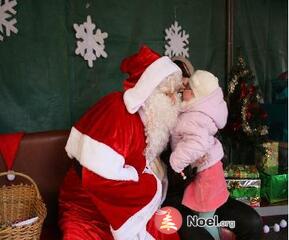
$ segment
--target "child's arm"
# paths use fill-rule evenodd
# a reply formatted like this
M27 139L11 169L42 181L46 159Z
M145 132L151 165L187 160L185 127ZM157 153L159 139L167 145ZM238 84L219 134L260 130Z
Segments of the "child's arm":
M209 147L209 137L208 130L195 122L191 121L186 127L187 131L184 135L182 141L178 142L175 149L172 153L170 157L170 164L175 172L180 173L184 168L193 163L204 156L207 152Z

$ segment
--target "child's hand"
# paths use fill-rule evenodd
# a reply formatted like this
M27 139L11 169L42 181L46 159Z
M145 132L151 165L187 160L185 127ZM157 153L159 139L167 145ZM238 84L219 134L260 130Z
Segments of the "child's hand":
M207 153L195 161L194 165L197 166L199 166L206 162L208 159L208 154Z
M184 180L188 179L187 178L183 171L180 172L180 173L183 179Z

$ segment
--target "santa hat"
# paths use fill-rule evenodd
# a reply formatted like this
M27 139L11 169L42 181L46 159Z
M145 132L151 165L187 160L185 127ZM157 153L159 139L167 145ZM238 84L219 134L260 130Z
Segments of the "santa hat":
M125 80L124 85L125 91L123 99L126 107L129 113L133 114L137 112L158 85L170 75L174 73L178 73L181 74L181 69L175 64L171 61L169 57L165 56L162 57L157 53L152 50L146 46L142 46L139 52L123 60L121 64L121 68L122 72L129 74L129 78Z
M24 132L18 132L20 133L6 134L0 134L0 154L1 154L6 165L7 171L11 171L13 167L14 162L20 145L21 140L24 134ZM8 174L7 176L9 180L14 180L15 176L14 174Z
M195 97L199 98L200 97L208 96L210 94L219 87L218 80L212 73L202 70L198 70L194 72L189 81L190 86L194 93Z

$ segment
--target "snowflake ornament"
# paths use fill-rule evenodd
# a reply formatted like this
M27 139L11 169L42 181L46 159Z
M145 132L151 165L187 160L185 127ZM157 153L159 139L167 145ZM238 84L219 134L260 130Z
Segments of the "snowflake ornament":
M16 14L16 12L14 8L17 4L17 1L15 0L9 1L11 0L5 0L3 4L3 2L4 1L0 0L0 41L3 41L4 39L4 31L3 27L5 27L6 31L6 36L9 37L11 32L17 34L18 30L14 25L17 23L17 20L12 16Z
M104 39L108 37L108 34L105 32L101 32L100 28L96 30L96 33L94 33L95 25L91 20L91 16L87 16L87 21L82 24L79 25L75 24L73 26L76 32L76 34L75 35L77 39L81 39L84 41L77 41L77 47L75 51L76 55L81 55L87 62L88 60L88 65L89 67L93 67L93 61L102 56L102 57L106 58L108 56L106 52L104 50L105 46L104 43Z
M167 40L165 47L165 55L170 56L168 57L179 56L183 56L188 58L189 56L189 52L188 54L189 49L187 45L189 44L189 34L186 34L184 30L183 31L181 25L180 27L177 21L175 21L171 26L169 29L165 29L166 36L165 37L166 42Z

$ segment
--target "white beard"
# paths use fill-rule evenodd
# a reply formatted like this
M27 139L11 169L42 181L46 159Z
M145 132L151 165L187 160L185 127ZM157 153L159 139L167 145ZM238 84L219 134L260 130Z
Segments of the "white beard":
M169 140L170 134L176 123L179 110L179 100L173 105L172 100L158 89L148 98L143 107L145 117L144 122L147 147L146 146L145 153L146 159L149 163L159 156L166 146Z

